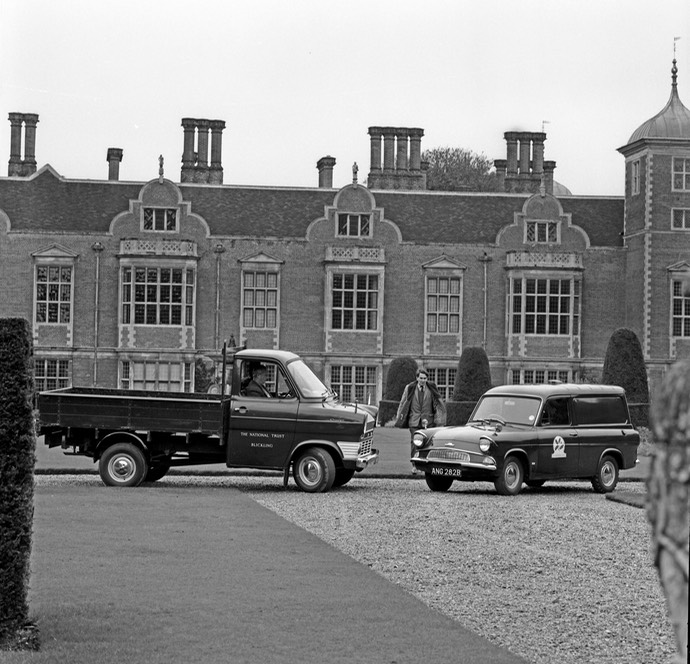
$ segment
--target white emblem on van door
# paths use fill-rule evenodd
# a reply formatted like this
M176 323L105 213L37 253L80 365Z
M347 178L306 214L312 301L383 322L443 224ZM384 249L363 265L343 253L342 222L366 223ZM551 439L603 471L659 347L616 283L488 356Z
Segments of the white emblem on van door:
M556 436L553 441L553 449L552 458L566 458L565 447L565 443L564 439L560 436Z

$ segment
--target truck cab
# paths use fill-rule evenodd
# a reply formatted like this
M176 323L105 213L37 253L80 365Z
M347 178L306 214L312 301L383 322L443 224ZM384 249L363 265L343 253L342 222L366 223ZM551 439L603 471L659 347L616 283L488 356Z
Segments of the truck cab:
M296 354L287 351L243 350L234 355L230 385L227 439L227 465L232 468L245 466L284 469L292 462L294 479L305 491L325 480L324 476L330 474L330 461L315 450L321 450L330 456L336 465L333 469L335 486L346 483L356 472L377 461L379 452L372 449L375 415L366 407L356 404L342 404L336 396ZM263 392L256 388L256 373L264 373ZM310 447L314 449L304 458Z

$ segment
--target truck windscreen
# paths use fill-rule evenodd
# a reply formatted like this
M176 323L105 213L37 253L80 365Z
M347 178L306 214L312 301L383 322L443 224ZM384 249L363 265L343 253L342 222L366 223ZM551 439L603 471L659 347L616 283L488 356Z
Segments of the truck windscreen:
M329 390L302 360L296 360L289 363L287 367L290 374L297 385L302 395L306 397L323 397L329 394Z

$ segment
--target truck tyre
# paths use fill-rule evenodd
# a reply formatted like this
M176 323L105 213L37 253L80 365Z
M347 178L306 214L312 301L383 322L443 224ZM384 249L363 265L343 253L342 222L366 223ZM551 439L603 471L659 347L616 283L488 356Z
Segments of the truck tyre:
M150 465L146 474L144 481L149 482L154 482L160 479L166 475L170 469L170 462L167 460L163 461L158 461L154 464Z
M321 492L326 492L333 486L335 479L335 464L330 454L321 448L311 447L299 456L293 464L293 476L299 488L306 492L314 493Z
M509 456L505 459L504 464L499 476L494 482L496 491L501 495L517 495L521 489L524 477L524 470L521 462L516 456Z
M606 493L611 492L615 489L618 482L619 474L619 467L617 461L611 456L606 455L602 458L598 467L596 476L591 480L594 490L598 493Z
M333 484L333 488L339 487L344 485L348 483L354 476L356 471L354 469L350 469L338 468L335 473L335 479Z
M145 456L139 448L129 443L117 443L106 449L99 460L99 472L102 480L107 486L128 487L134 487L140 485L148 473L148 466Z

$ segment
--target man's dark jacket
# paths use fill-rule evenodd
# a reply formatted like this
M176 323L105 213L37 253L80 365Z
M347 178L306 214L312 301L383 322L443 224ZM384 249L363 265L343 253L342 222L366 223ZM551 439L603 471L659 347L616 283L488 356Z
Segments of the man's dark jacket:
M418 386L417 380L406 386L403 392L396 416L395 426L401 428L408 428L410 410L412 399ZM437 426L444 426L446 422L446 408L437 387L434 383L427 381L426 386L430 391L432 398L432 402L433 422L428 423L428 427Z

